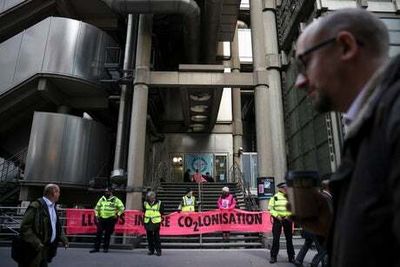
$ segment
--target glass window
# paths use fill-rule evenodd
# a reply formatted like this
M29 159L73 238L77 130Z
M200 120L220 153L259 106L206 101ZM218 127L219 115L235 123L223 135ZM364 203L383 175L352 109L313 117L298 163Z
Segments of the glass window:
M215 182L228 182L227 178L227 156L225 155L215 155L215 174L214 178Z

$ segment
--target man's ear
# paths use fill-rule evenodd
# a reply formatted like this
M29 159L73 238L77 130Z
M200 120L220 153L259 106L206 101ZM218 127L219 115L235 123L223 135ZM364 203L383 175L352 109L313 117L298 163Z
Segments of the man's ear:
M343 60L348 60L352 59L356 56L359 51L359 46L356 39L352 33L346 31L342 31L337 34L337 42L340 47L341 51L340 52L340 58Z

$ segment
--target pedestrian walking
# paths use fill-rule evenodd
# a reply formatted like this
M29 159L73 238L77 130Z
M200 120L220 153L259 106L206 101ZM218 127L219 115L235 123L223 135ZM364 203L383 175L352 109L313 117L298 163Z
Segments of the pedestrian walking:
M389 62L388 58L389 44L389 35L386 25L377 17L363 8L349 8L335 11L312 22L302 33L297 42L296 57L298 72L295 86L306 91L314 107L321 112L335 111L344 113L346 132L342 152L341 164L329 182L333 204L333 213L330 208L330 198L326 198L322 193L316 192L312 204L319 208L318 217L299 221L304 228L315 233L328 237L328 251L331 266L339 267L370 266L399 266L400 254L396 253L400 248L400 82L400 56L396 56Z
M29 261L19 262L19 267L47 267L48 265L56 255L59 242L62 242L66 249L68 246L68 241L63 232L57 211L56 204L60 196L60 189L58 185L54 184L47 184L44 188L43 197L31 202L24 215L20 227L20 236L23 241L28 243L36 255ZM18 253L28 254L32 254L32 251L21 251Z
M314 243L317 253L313 258L311 262L310 267L318 267L321 262L321 267L326 267L328 263L325 260L325 256L327 253L326 249L323 246L322 241L323 243L323 238L314 234L310 232L306 231L303 230L302 235L305 240L299 252L296 256L294 263L297 267L303 266L303 262L305 257L307 253L311 248Z
M98 201L95 207L95 219L97 228L97 232L94 247L95 248L89 252L94 253L99 252L101 242L104 232L103 252L107 253L109 249L110 239L111 235L114 231L115 225L117 223L118 219L124 212L125 208L121 200L115 196L114 196L111 188L106 188L102 197Z

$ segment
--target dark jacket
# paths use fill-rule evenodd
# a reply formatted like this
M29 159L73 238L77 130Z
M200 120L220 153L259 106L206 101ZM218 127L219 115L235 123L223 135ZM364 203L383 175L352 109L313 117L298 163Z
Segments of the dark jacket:
M330 249L331 263L333 267L380 266L400 266L400 124L400 55L390 63L379 78L374 78L366 88L367 92L364 103L356 120L351 124L345 139L343 151L342 163L337 172L332 178L330 185L334 202L334 221L330 241Z
M48 260L55 256L56 252L56 246L50 246L50 242L52 231L51 223L48 208L46 204L42 198L34 201L30 204L25 213L20 228L20 234L23 240L31 244L36 250L40 249L41 245L46 246L50 248L48 255ZM55 244L61 241L66 244L67 240L65 236L64 236L58 215L57 216L56 231L57 231L56 235Z

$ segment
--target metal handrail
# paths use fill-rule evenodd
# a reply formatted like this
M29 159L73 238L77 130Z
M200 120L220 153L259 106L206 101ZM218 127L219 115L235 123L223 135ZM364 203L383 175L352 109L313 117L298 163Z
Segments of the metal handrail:
M198 199L199 203L198 208L198 212L201 212L202 210L202 195L203 187L203 183L199 182L198 185ZM203 243L203 234L200 234L199 237L199 243L201 247Z
M4 241L5 240L11 240L12 237L19 234L19 228L23 218L23 211L28 207L17 207L5 206L0 208L0 240ZM73 240L77 238L81 239L84 238L91 238L91 240L83 241L80 242L86 243L90 243L90 247L93 243L93 239L96 235L95 233L93 234L82 234L66 235L69 240ZM66 225L66 208L58 208L59 218L62 226L65 231ZM114 238L129 239L136 239L136 235L128 235L122 236L118 234L113 234L112 241ZM122 242L121 245L125 245Z
M159 163L155 172L156 173L153 173L150 185L152 189L152 190L156 192L161 183L161 178L165 178L163 179L169 178L169 166L167 162L163 161L161 162L159 162Z
M241 170L239 165L235 162L230 168L230 174L233 179L238 185L242 192L243 192L246 204L246 205L249 209L254 211L259 210L259 206L257 204L255 199L250 190L250 186L248 182L243 178L244 176Z
M3 159L3 161L0 165L0 182L6 182L11 180L13 180L9 178L11 173L16 174L11 176L13 178L19 178L20 175L23 170L23 165L24 165L28 149L28 147L26 147L14 155L7 159Z

